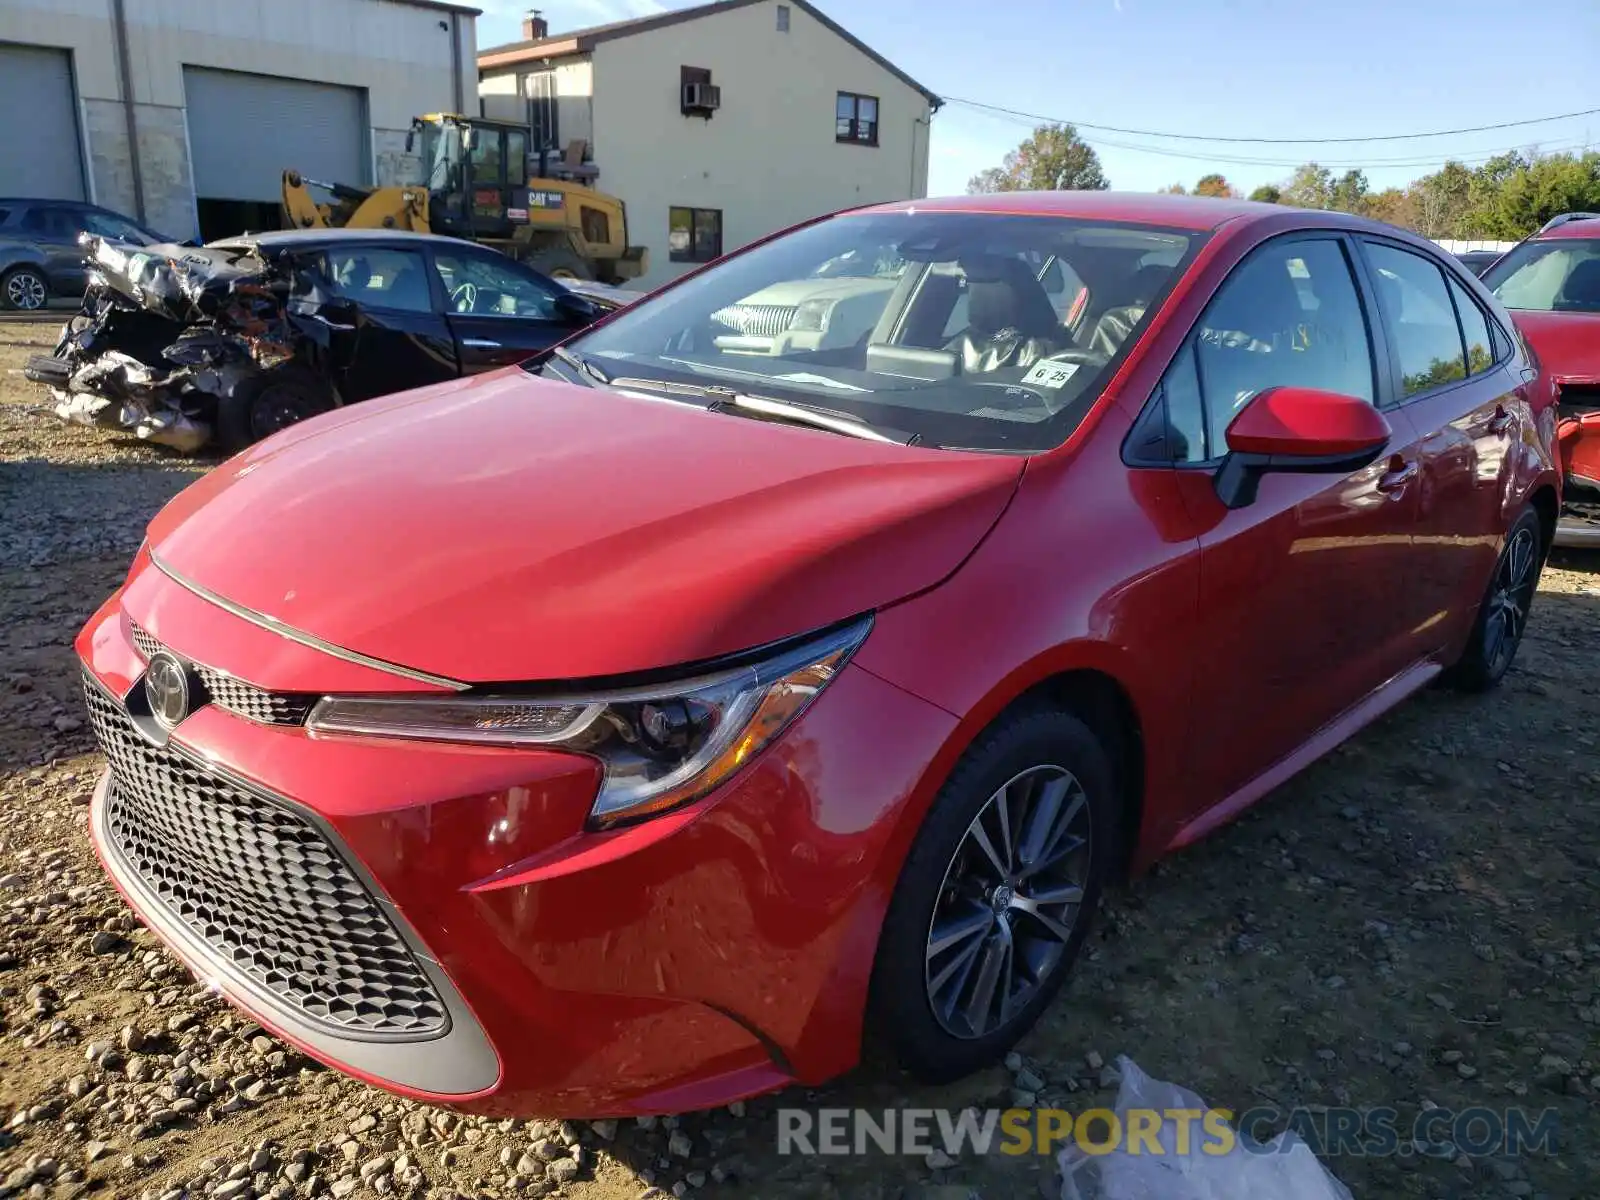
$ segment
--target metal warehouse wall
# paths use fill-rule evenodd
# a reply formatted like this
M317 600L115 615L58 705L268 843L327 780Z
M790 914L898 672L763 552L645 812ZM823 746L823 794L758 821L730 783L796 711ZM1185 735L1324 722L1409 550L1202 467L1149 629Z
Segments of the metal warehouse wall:
M368 181L392 181L404 167L404 137L413 115L476 104L476 33L472 14L448 6L397 0L119 0L125 16L127 75L130 81L132 140L113 17L118 0L0 0L0 42L59 48L71 54L91 199L180 237L195 232L194 194L185 106L184 67L206 67L340 85L363 90L368 122ZM0 161L0 195L8 191L6 164ZM248 142L253 131L241 126L238 137ZM267 137L262 152L276 153ZM135 194L142 190L142 213Z

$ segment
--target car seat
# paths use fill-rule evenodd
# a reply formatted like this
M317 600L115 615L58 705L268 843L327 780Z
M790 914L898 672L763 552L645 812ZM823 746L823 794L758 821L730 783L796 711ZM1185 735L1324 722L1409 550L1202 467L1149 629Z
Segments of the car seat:
M959 261L967 282L967 329L944 347L957 353L965 373L987 372L1010 366L1026 367L1066 347L1066 336L1044 289L1028 265L1017 257L979 254Z

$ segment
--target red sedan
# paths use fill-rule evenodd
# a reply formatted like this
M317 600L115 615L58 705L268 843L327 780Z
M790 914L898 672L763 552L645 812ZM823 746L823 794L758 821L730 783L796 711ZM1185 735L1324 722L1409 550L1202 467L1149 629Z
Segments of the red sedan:
M1558 419L1556 440L1565 478L1563 509L1554 540L1557 546L1600 548L1600 213L1571 213L1552 219L1536 234L1504 254L1484 274L1484 283L1507 308L1534 351L1553 392Z
M126 583L79 635L88 706L111 765L92 802L92 836L108 871L144 920L239 1006L304 1052L393 1091L491 1114L636 1115L706 1106L846 1071L874 1036L923 1078L950 1078L995 1060L1036 1020L1068 974L1107 880L1195 841L1431 680L1487 689L1514 657L1559 509L1552 414L1505 312L1476 279L1425 241L1346 215L1183 197L1056 193L893 204L813 221L686 277L526 366L328 413L259 444L197 482L156 518Z

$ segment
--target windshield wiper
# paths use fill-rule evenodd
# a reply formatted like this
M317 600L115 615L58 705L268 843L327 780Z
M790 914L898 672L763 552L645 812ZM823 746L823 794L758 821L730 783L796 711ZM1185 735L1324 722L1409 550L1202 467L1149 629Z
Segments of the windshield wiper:
M799 403L743 392L727 387L639 377L616 376L602 381L617 391L635 388L705 399L708 411L746 415L758 419L769 419L807 426L858 438L891 444L912 445L920 443L921 435L871 425L851 416Z
M920 441L921 434L908 434L901 431L872 426L855 418L799 403L746 393L732 392L715 400L708 407L713 411L739 411L753 415L760 419L770 419L822 429L848 436L890 444L913 445Z
M608 385L612 382L602 371L587 360L558 345L550 350L550 355L578 372L587 378L604 385Z

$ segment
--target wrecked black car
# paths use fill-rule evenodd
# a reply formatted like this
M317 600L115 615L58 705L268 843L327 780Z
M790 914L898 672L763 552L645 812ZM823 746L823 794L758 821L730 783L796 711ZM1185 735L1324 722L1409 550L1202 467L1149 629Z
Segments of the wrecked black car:
M66 324L54 355L30 358L25 375L48 386L63 419L127 430L149 440L190 452L206 447L234 451L299 420L341 405L520 362L590 324L614 305L599 297L583 296L496 251L455 239L389 231L307 230L249 235L198 247L175 245L138 246L90 235L83 239L90 275L82 311Z

